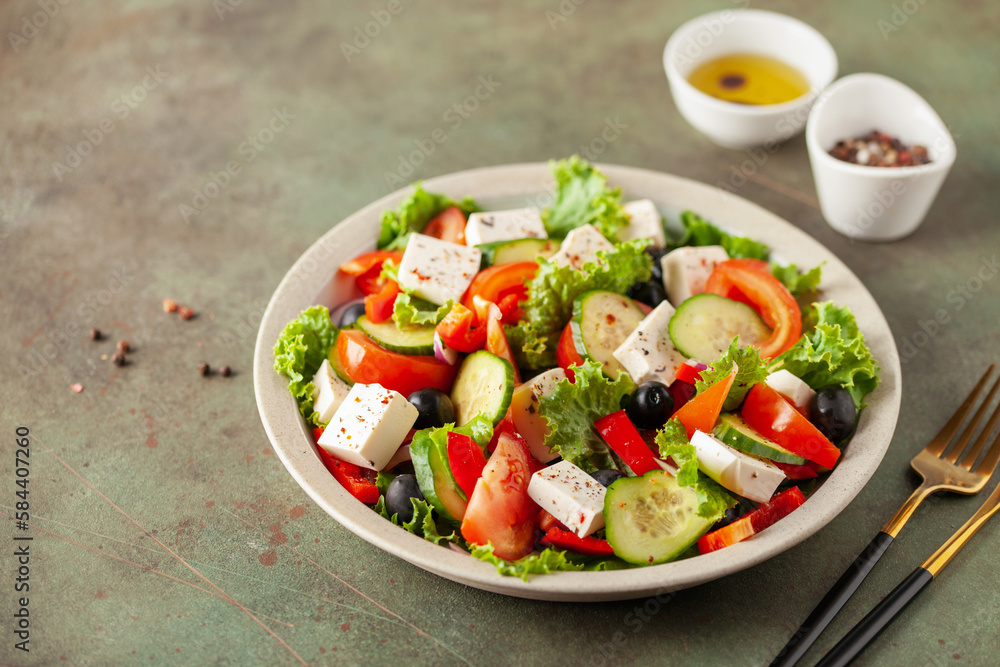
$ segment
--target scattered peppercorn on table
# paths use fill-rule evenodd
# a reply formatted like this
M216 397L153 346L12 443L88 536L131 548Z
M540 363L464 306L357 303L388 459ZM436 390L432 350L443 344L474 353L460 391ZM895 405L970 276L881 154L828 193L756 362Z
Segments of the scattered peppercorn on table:
M7 362L0 393L9 438L27 438L30 463L5 466L4 636L0 659L5 664L445 664L625 664L766 664L913 487L908 461L941 426L1000 347L1000 228L994 222L1000 194L995 187L998 91L982 82L995 58L997 21L976 4L763 3L759 8L793 12L832 39L843 72L880 71L906 82L935 106L959 143L958 160L922 227L912 237L887 245L854 243L828 228L820 215L803 139L746 152L720 149L690 128L673 107L660 60L668 34L706 8L666 3L530 3L526 6L454 6L446 13L395 0L341 6L186 0L166 5L142 0L130 3L5 3L0 11L4 40L0 125L5 142L0 203L0 347ZM692 589L630 601L594 604L550 603L504 597L446 581L383 552L348 531L314 505L275 457L257 415L250 370L257 327L277 282L312 241L349 214L410 182L466 168L541 160L576 153L593 162L650 168L717 185L775 212L832 249L866 284L890 321L903 363L904 396L895 437L879 470L853 503L825 528L795 548L750 569ZM1000 526L990 524L964 549L950 569L859 657L857 664L991 664L1000 650L996 575L1000 565ZM812 663L973 513L981 498L943 497L925 507L806 658ZM18 575L17 548L28 549L28 574Z

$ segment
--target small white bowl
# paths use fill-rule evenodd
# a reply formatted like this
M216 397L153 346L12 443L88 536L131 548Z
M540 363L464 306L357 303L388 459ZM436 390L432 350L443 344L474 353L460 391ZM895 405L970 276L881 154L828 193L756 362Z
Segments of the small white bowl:
M922 97L904 84L880 74L860 73L842 78L829 87L814 105L807 124L806 140L822 213L830 226L844 235L861 240L884 241L897 240L915 231L923 220L957 155L954 140L942 120ZM877 129L898 139L906 146L919 145L926 146L931 162L926 165L892 168L857 165L834 158L828 152L838 141L856 138Z
M837 57L830 43L817 31L801 21L779 13L748 9L719 11L695 18L679 27L668 40L664 52L664 66L674 101L682 116L694 127L714 142L726 148L741 149L767 145L771 147L799 133L805 125L812 104L820 92L835 79L838 66ZM697 66L709 60L735 53L752 53L772 57L798 68L810 83L811 91L800 97L784 103L768 105L746 105L721 100L698 90L687 79Z

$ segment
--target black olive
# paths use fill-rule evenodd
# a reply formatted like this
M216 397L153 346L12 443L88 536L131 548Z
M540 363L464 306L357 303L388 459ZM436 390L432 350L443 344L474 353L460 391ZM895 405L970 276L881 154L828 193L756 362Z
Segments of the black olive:
M414 510L410 498L424 499L415 476L411 474L402 474L394 478L390 483L385 494L386 509L389 516L396 515L400 523L412 522Z
M857 416L857 410L852 396L845 388L838 386L826 388L818 392L811 402L810 420L817 429L832 442L836 443L843 440L850 435L854 428Z
M625 409L628 417L638 428L647 429L659 429L667 422L673 412L674 399L666 385L656 381L651 381L638 386Z
M726 510L722 519L712 526L711 530L715 530L729 525L736 521L741 515L741 511L739 505L738 505L726 509Z
M341 314L338 326L341 327L345 327L354 324L361 316L365 314L365 307L363 301L358 301L346 307Z
M666 294L661 281L653 280L645 282L637 283L628 289L627 296L637 301L641 302L650 306L655 307L661 303L666 299Z
M666 249L662 248L647 248L645 252L652 258L652 268L651 281L657 281L662 287L663 281L661 259L666 253Z
M456 417L455 408L450 398L447 394L436 388L430 387L413 392L407 399L418 411L418 417L413 427L415 429L421 429L435 427L440 427L447 423L453 423Z
M606 487L610 486L616 480L624 477L623 473L615 469L602 469L591 473L591 476L603 486Z

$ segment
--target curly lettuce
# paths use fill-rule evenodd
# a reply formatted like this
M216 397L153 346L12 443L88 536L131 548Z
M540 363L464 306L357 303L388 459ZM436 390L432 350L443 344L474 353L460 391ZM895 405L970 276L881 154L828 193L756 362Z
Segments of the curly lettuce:
M611 379L604 375L601 363L587 360L582 366L574 367L574 380L572 384L568 379L560 381L551 395L540 398L539 413L547 422L550 432L545 439L545 445L553 452L588 472L616 467L608 447L593 426L595 420L620 410L623 398L634 390L635 385L627 373L620 373L616 379Z
M842 386L848 390L858 408L863 407L863 397L878 387L880 367L869 349L852 313L846 308L830 302L816 302L806 318L815 323L811 330L806 332L794 346L773 360L769 368L771 372L783 369L788 370L816 390L835 385Z
M569 266L560 266L551 261L542 261L535 277L527 283L528 299L521 304L525 316L516 326L508 327L506 331L520 368L541 369L556 366L556 348L559 337L572 316L574 300L588 290L606 290L624 294L635 283L648 281L651 275L652 259L644 250L645 240L637 240L616 244L614 251L598 251L599 262L586 264L581 271Z
M806 272L801 272L795 264L784 266L772 264L772 275L782 282L796 298L818 290L821 280L822 264Z
M626 568L632 566L619 559L613 558L588 556L552 547L531 554L515 561L508 561L494 554L494 547L489 543L485 545L471 545L471 555L478 559L493 564L502 576L517 576L526 582L531 574L546 574L558 571L600 571Z
M735 379L723 406L723 411L733 411L741 404L749 391L755 384L766 381L768 373L767 364L763 361L758 348L751 346L740 348L738 337L732 340L728 349L721 357L700 373L700 379L695 382L698 393L731 375L734 363L738 368Z
M686 246L700 246L721 245L731 258L747 258L767 260L771 249L765 244L746 237L737 236L727 233L692 211L688 210L681 213L681 222L683 229L682 236L670 244L670 249Z
M287 325L278 340L274 349L275 359L275 369L289 378L289 389L298 404L300 413L312 424L320 425L312 407L315 387L311 381L327 356L336 338L337 329L332 323L328 309L323 306L312 306L301 313L298 318Z
M416 183L412 194L401 202L397 210L384 212L381 219L381 226L377 245L378 249L400 249L405 248L409 235L414 232L420 232L436 216L451 206L458 206L466 216L479 210L474 200L468 197L460 201L456 201L446 195L428 192L423 189L421 183Z
M568 159L549 163L556 180L557 190L554 205L543 212L542 219L550 237L561 239L574 229L589 224L593 225L608 239L614 241L620 228L630 223L622 205L620 188L607 188L607 177L585 160L575 155Z
M696 492L699 503L697 514L701 517L713 521L720 519L728 508L737 504L737 500L720 485L699 471L696 448L689 442L684 426L675 418L671 418L657 434L655 440L662 458L671 458L678 469L675 477L679 486L692 488Z

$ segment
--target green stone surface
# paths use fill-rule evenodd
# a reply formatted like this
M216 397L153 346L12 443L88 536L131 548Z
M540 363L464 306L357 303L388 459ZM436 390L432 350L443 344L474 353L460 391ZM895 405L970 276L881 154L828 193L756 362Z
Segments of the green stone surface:
M821 220L802 136L763 158L716 147L686 124L673 106L660 61L670 31L692 16L744 2L651 2L399 3L327 3L218 0L100 2L24 0L0 4L0 303L4 448L1 512L15 512L14 428L31 428L31 653L14 650L14 522L3 520L0 662L12 664L322 664L765 664L919 481L907 466L1000 350L1000 279L989 265L1000 248L997 125L1000 4L981 2L759 2L752 5L797 15L826 34L839 54L842 74L875 70L903 80L928 99L955 134L959 158L920 231L891 245L856 244L836 234ZM860 276L883 307L904 358L902 411L894 441L873 480L836 520L804 543L753 569L658 600L571 605L513 599L475 590L432 576L358 539L315 507L273 454L257 415L250 371L256 327L272 291L300 253L340 219L397 187L387 176L439 127L444 137L404 181L487 165L544 160L583 151L610 121L624 126L594 159L659 170L714 184L727 183L741 169L751 173L737 193L781 215L828 246ZM992 522L862 655L857 665L994 665L1000 650L1000 522ZM806 658L811 664L974 512L980 498L947 495L927 500L862 588ZM131 341L130 363L119 369L104 359L119 338ZM189 322L161 311L166 296L197 311ZM231 378L197 375L199 361L236 370ZM365 28L378 35L353 54L344 50ZM921 332L940 309L949 319L928 337ZM87 339L92 326L106 333L99 343Z

